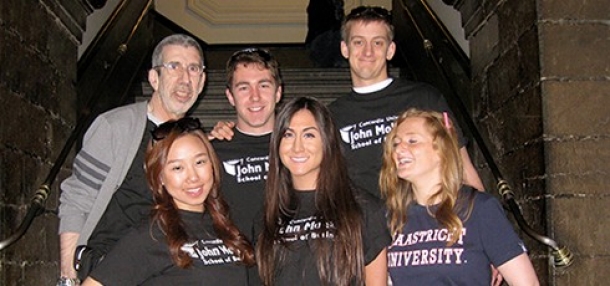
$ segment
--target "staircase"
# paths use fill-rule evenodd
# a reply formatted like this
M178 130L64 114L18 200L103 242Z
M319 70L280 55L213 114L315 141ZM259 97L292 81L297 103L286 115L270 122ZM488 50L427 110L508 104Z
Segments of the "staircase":
M324 103L327 104L339 97L348 94L351 89L351 82L349 68L281 68L282 78L284 82L283 97L280 103L296 97L305 96L315 97ZM233 107L229 103L225 95L226 79L225 70L208 70L206 86L203 91L203 95L195 105L191 111L191 115L199 118L204 126L205 130L210 130L219 121L235 121L235 112ZM136 101L140 101L148 99L152 93L152 89L146 80L138 88L142 89L141 95L136 97ZM398 77L399 69L390 69L391 76ZM140 92L133 92L139 95Z

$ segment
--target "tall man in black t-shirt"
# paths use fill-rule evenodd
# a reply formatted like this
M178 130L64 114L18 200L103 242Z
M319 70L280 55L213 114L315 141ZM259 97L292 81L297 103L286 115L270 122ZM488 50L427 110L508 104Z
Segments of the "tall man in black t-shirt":
M361 6L354 9L346 17L342 27L341 53L349 61L353 89L350 94L338 99L329 106L341 135L351 178L357 185L379 198L378 178L382 159L382 143L386 134L390 131L398 113L412 107L451 113L443 96L434 88L426 84L413 82L402 79L393 79L388 76L387 63L395 54L396 46L393 40L393 29L389 11L380 7ZM460 135L461 152L464 163L464 171L466 183L482 191L483 185L472 163L465 147L466 141L456 127Z

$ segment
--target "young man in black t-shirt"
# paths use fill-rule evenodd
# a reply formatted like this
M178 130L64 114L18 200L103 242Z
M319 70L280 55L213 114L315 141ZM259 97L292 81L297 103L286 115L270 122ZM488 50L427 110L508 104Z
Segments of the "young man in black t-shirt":
M383 142L385 136L391 129L398 114L411 107L448 113L455 123L455 118L442 94L432 86L402 79L389 78L386 62L392 59L396 51L396 45L393 41L394 33L390 12L383 7L361 6L353 9L346 17L341 28L341 53L349 62L353 90L349 95L339 98L328 106L340 132L350 175L355 184L377 197L381 197L379 189L379 173L381 169ZM460 151L463 163L465 184L482 191L484 187L466 149L466 142L458 125L455 127L459 135ZM491 285L500 285L502 278L495 269Z
M225 93L231 105L235 107L237 118L236 122L219 122L211 133L217 140L211 141L221 161L222 167L222 194L229 205L231 218L238 228L250 241L254 240L254 223L261 213L264 199L264 191L268 170L270 136L275 122L275 106L280 101L282 94L282 81L279 70L278 63L272 55L264 50L256 48L249 48L234 53L227 62L227 86ZM249 285L260 285L256 266L249 269Z
M263 205L263 191L268 169L269 139L274 126L275 112L275 107L281 98L282 92L282 83L277 62L267 51L256 48L249 48L234 53L227 62L227 86L225 93L231 105L235 107L237 118L236 122L221 122L217 125L225 124L225 130L216 127L210 134L218 139L213 141L214 148L222 162L223 169L222 180L222 192L230 207L231 218L248 238L252 239L252 227L253 219ZM223 131L232 131L232 135L219 135Z
M380 7L361 6L354 9L348 14L342 27L341 53L349 61L353 90L349 95L339 98L329 106L341 135L351 178L359 186L377 197L380 197L378 182L379 172L381 168L382 144L386 134L390 131L398 113L412 107L449 113L454 119L445 100L438 90L426 84L413 82L402 79L393 79L388 76L387 61L391 60L396 51L396 45L393 41L393 29L389 11ZM461 152L464 163L464 171L466 183L482 191L483 185L472 163L465 147L466 142L457 127L460 136Z

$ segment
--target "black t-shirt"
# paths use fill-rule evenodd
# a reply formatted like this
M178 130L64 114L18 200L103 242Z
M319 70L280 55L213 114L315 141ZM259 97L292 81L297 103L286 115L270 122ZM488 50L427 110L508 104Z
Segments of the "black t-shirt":
M331 223L327 231L321 231L320 226L328 223L315 215L315 191L294 191L300 204L293 219L285 223L281 230L284 241L289 242L284 265L278 267L278 273L275 278L275 285L289 285L293 286L308 285L322 285L315 263L314 253L310 245L312 240L319 239L333 239L334 233ZM363 194L357 198L363 217L363 231L362 235L365 264L367 265L375 259L383 249L391 243L391 238L387 226L384 207L379 200L369 195Z
M246 135L234 128L234 138L230 141L213 141L213 145L222 165L222 187L221 191L230 208L230 214L233 221L244 235L251 240L253 237L253 225L254 221L261 211L264 199L264 191L269 165L269 151L270 133L265 135L259 136Z
M409 108L415 107L421 109L448 112L451 118L455 119L444 98L438 90L427 84L408 81L404 79L394 79L390 85L380 91L364 94L359 94L353 91L349 95L339 98L328 106L332 114L340 133L351 179L361 188L379 198L381 197L378 184L382 161L383 145L386 136L391 130L398 115ZM467 145L459 127L456 126L461 146Z
M150 131L157 126L151 121L147 119L147 124L138 150L127 173L125 178L120 187L114 193L104 213L100 219L88 241L88 246L100 253L105 253L109 252L119 239L125 235L134 227L138 225L149 216L153 202L152 194L147 185L144 169L145 154L148 143L152 136Z
M93 271L90 276L104 285L149 285L211 285L215 286L224 285L246 285L246 267L236 263L239 259L217 236L213 229L211 216L207 212L203 213L179 211L187 232L191 240L183 245L181 249L187 253L194 261L190 268L183 269L176 266L171 258L165 237L156 223L145 223L133 230L118 242L111 252L107 255Z

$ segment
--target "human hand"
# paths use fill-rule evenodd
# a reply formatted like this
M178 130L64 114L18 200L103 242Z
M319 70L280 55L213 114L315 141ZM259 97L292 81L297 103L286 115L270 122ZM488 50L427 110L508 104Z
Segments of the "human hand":
M490 265L492 274L491 285L492 286L499 286L501 285L503 281L503 277L501 273L499 272L497 268L496 268L492 265Z
M225 140L230 141L232 138L234 134L233 129L235 125L235 123L234 122L226 121L219 121L214 127L212 131L208 134L208 139L211 140L215 139L220 140Z

